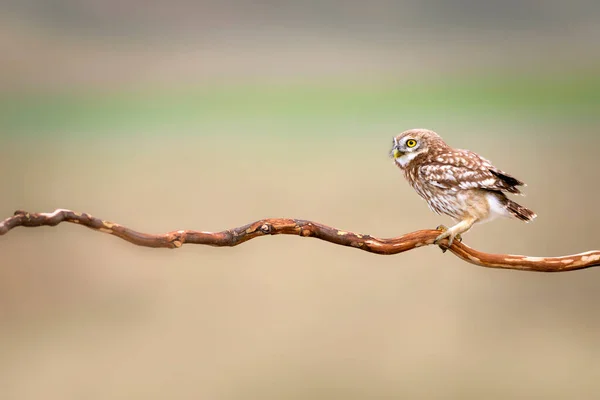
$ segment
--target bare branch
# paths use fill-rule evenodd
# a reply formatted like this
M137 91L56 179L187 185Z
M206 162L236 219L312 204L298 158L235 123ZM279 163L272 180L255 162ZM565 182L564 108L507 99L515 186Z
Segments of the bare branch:
M207 232L187 230L174 231L163 234L150 234L138 232L121 225L96 218L89 214L63 209L59 209L51 213L30 213L20 210L0 223L0 235L4 235L14 228L21 226L26 227L55 226L62 222L67 222L82 225L94 230L114 235L131 243L141 246L159 248L177 248L185 244L201 244L221 247L238 245L259 236L283 234L317 238L334 244L351 247L378 254L387 255L395 254L432 244L440 232L436 230L423 230L410 233L395 238L383 239L372 236L343 231L318 223L305 220L278 218L263 219L244 226L219 232ZM471 248L464 244L455 241L449 250L458 257L467 262L484 267L545 272L561 272L600 266L600 251L592 251L574 255L558 257L533 257L517 255L495 254L484 253Z

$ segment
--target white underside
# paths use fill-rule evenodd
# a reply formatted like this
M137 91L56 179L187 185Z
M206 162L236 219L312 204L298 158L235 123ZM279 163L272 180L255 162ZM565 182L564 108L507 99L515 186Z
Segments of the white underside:
M487 218L478 222L482 223L491 221L499 217L510 217L510 213L508 211L500 202L496 195L492 193L488 193L486 196L488 203L490 212Z

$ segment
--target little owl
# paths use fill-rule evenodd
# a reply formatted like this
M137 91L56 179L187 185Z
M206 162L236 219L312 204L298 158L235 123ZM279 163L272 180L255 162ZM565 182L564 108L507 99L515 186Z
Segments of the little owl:
M488 221L498 216L515 217L527 223L537 216L534 212L507 198L505 192L516 194L521 193L518 187L525 185L521 181L493 166L489 161L470 151L455 149L446 144L437 133L424 129L413 129L404 132L395 137L391 154L396 164L404 173L405 177L418 194L426 200L431 210L439 214L445 214L453 218L457 223L450 228L438 227L444 232L435 239L436 245L445 238L449 239L448 248L456 238L460 241L460 234L465 233L476 223Z

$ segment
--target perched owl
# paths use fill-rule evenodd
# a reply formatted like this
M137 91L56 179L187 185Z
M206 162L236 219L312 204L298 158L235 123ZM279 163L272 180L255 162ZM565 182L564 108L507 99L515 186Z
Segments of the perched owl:
M534 212L507 198L505 192L516 194L521 193L517 186L525 185L521 181L493 166L489 161L470 151L455 149L446 144L440 136L432 131L424 129L413 129L404 132L394 138L394 143L390 154L394 159L395 163L404 173L407 180L420 196L427 201L428 205L434 212L451 216L457 223L450 228L440 227L444 232L436 238L436 245L444 238L449 238L449 246L461 234L467 231L476 223L488 221L498 216L515 217L527 223L537 216Z

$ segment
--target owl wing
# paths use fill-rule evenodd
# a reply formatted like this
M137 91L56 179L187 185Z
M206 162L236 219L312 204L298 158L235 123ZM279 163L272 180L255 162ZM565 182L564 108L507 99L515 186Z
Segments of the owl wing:
M517 186L521 186L525 184L517 179L493 166L491 162L472 152L465 150L459 150L449 153L444 153L434 157L419 168L419 174L421 178L434 186L444 189L454 191L479 188L490 190L504 191L516 194L521 193Z

